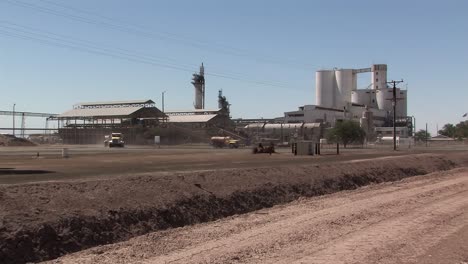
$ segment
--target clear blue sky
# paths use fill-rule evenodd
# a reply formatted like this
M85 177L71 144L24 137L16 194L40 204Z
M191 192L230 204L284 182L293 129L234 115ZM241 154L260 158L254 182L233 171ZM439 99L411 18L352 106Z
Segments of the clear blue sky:
M201 62L205 62L206 72L227 77L207 76L207 107L216 108L217 89L222 89L232 105L232 116L236 118L277 117L302 105L315 103L315 71L324 68L352 68L367 67L374 63L387 63L389 68L388 79L405 79L409 90L408 114L416 116L418 129L427 121L432 131L446 123L458 123L463 113L468 112L468 1L459 0L433 1L307 1L287 1L265 0L258 1L180 0L163 1L147 0L0 0L0 110L9 110L14 102L18 111L50 112L59 113L69 109L75 102L151 98L160 106L161 92L166 90L166 109L191 109L193 104L193 88L190 83L192 74ZM359 87L370 85L370 75L366 74L359 78ZM7 122L6 117L0 117L0 124ZM50 46L50 41L59 46ZM62 45L73 45L73 49ZM17 38L8 35L22 36Z

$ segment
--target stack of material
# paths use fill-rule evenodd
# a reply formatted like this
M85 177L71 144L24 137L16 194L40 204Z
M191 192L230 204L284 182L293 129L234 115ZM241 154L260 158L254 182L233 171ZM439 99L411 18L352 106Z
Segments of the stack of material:
M12 135L0 135L0 146L36 146L36 144L26 139L22 138L18 138Z

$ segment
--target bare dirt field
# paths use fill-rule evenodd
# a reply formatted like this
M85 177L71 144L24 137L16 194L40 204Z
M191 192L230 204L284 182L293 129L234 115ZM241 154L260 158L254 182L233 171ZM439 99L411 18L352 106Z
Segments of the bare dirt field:
M173 259L177 263L192 263L191 251L194 263L271 262L290 262L293 255L302 255L294 251L288 253L287 244L301 244L291 236L298 233L310 234L300 240L305 242L303 258L315 256L305 249L317 239L329 239L321 245L339 246L336 238L360 230L367 230L368 237L362 239L369 241L375 236L399 236L407 232L401 227L393 234L381 233L374 227L385 219L415 211L419 202L422 209L436 212L444 200L437 195L445 196L446 188L434 189L433 201L428 193L420 194L425 200L417 201L417 190L438 182L451 186L452 178L460 182L452 184L466 191L466 172L463 168L468 164L467 151L462 149L416 149L394 152L390 151L354 149L342 151L340 155L327 155L308 157L295 157L286 149L272 155L252 155L248 149L228 150L217 150L199 146L180 148L145 148L105 149L99 146L70 147L70 159L61 159L61 147L0 148L0 257L1 263L23 263L49 260L88 248L125 241L124 243L96 248L63 258L72 264L77 261L120 263L144 262L159 263ZM444 253L452 250L455 257L460 251L449 243L466 238L466 229L456 224L458 232L443 230L436 236L447 243ZM393 182L416 176L415 180L379 185L343 194L341 207L328 207L328 194L383 182ZM249 220L253 216L262 218L261 223L280 221L279 226L265 227L285 251L271 249L273 241L262 241L262 227ZM331 216L319 223L304 220L310 217L319 219L320 213L313 214L321 203ZM150 240L125 247L129 254L120 254L120 246L145 239ZM345 204L354 200L353 193L361 194L363 204ZM249 231L260 238L242 247L246 236L250 240ZM406 185L413 198L394 191L394 187L404 190ZM466 211L466 200L458 199L457 208ZM435 218L423 220L436 221L436 227L450 220ZM227 253L222 251L231 242L240 246L237 250L231 245ZM354 239L342 246L350 253ZM206 250L197 251L197 245L207 243ZM442 245L431 243L432 249L435 253ZM255 254L244 248L259 247ZM366 196L374 197L375 205L366 200ZM288 215L300 217L281 219L280 215ZM265 208L272 208L265 211L241 215ZM207 236L200 235L196 228L202 228ZM375 213L365 209L365 205L375 208ZM309 229L317 233L318 237L304 231ZM291 221L299 230L286 226ZM234 228L229 221L239 221ZM365 253L356 256L357 263ZM303 263L316 263L305 258ZM385 228L394 228L390 222ZM338 227L343 220L343 230ZM117 257L105 260L113 254ZM411 217L402 218L403 223ZM269 219L270 214L278 216ZM273 230L280 232L274 236ZM325 195L319 198L306 198Z
M415 177L392 183L385 183L318 197L301 199L292 203L207 223L148 234L122 243L94 248L64 257L50 263L461 263L466 263L468 259L468 186L468 169L464 168Z
M277 154L271 155L251 155L251 149L215 149L205 146L189 146L182 148L167 148L130 147L122 149L116 148L111 149L95 145L87 146L69 146L70 159L61 159L62 147L18 147L0 148L0 184L14 184L44 181L60 181L114 178L122 176L132 176L146 174L157 175L183 171L188 172L209 170L269 167L276 166L304 165L305 164L344 161L354 159L365 159L382 156L407 155L411 153L424 153L426 150L409 150L397 152L367 149L353 149L341 150L341 155L303 156L293 156L288 149L279 149ZM323 153L331 154L336 150L330 150Z

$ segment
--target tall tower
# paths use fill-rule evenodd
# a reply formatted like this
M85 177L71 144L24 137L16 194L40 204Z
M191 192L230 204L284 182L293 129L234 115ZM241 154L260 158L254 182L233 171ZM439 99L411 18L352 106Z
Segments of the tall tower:
M375 64L371 66L372 76L372 89L375 90L383 89L387 88L387 65L385 64Z
M203 62L200 68L199 73L197 73L193 74L192 80L191 84L192 83L195 89L195 100L194 105L195 109L204 109L205 107L205 84L204 71L204 67Z

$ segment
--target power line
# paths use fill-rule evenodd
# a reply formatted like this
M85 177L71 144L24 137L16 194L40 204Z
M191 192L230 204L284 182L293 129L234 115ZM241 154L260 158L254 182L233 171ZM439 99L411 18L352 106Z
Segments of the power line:
M307 70L309 70L314 66L306 63L295 62L291 60L255 55L248 51L224 45L216 44L215 45L205 42L197 40L189 40L176 34L164 32L163 33L159 32L150 31L139 25L123 23L117 19L105 16L80 8L72 7L68 5L61 4L48 0L39 0L41 1L56 6L70 10L94 16L114 23L99 21L74 14L64 13L57 10L34 4L27 3L16 0L3 0L11 4L62 17L76 21L104 27L110 29L154 39L164 39L182 43L182 44L197 48L216 52L253 59L267 63L280 65L283 66L287 65L301 68Z
M170 58L164 57L157 57L152 54L144 53L107 45L106 44L93 42L76 38L76 37L53 33L52 32L39 29L27 26L21 25L7 21L1 21L0 19L0 24L7 24L11 26L4 26L2 27L14 30L18 30L24 33L28 33L30 34L44 36L43 34L39 34L38 32L46 34L46 37L53 36L52 38L58 37L60 41L64 41L70 43L70 40L73 40L73 44L77 44L74 42L79 42L80 45L92 46L92 48L102 48L99 46L104 46L107 51L110 49L126 53L127 56L129 52L133 56L142 57L145 59L150 58L157 61L162 62L178 65L180 67L180 62ZM231 77L244 78L246 77L242 74L229 72L219 73L215 71L210 71L211 76L225 76L227 75ZM197 69L199 65L193 65L183 64L183 66L192 69ZM273 82L280 85L285 85L287 84L277 81Z
M50 37L46 35L36 33L27 31L14 29L15 31L19 31L24 34L24 33L41 37L48 39L46 40L62 41L67 43L66 45L71 48L69 44L75 45L79 45L78 47L74 46L76 48L82 51L90 51L88 50L83 50L83 43L85 43L85 48L98 49L99 55L110 55L116 57L114 52L110 49L103 49L95 45L93 42L81 40L74 38L73 39L78 41L79 43L65 39L65 40L54 37ZM128 59L135 61L135 58L140 60L136 62L141 62L141 60L147 61L150 60L151 64L158 66L181 70L189 72L193 72L197 66L191 66L172 64L163 64L159 61L152 57L148 57L140 55L132 51L116 48L120 50L126 51L124 52L118 52L117 55L121 59L123 55ZM247 79L242 77L229 75L224 73L211 72L206 75L217 77L247 82L263 85L270 86L274 86L283 88L287 88L283 84L276 82L275 83L255 80ZM63 35L53 34L55 33L48 33L56 36L63 37ZM13 29L9 27L5 27L3 28ZM63 42L58 44L63 45ZM90 45L86 43L92 43ZM35 39L33 36L33 40Z
M179 65L172 63L169 64L158 60L152 57L143 56L128 50L121 49L121 51L116 51L106 48L102 48L89 41L80 40L73 38L72 40L64 38L64 36L52 33L43 34L43 33L32 32L29 30L20 29L1 25L0 26L4 30L0 30L1 35L13 37L27 40L31 40L46 45L77 50L83 52L99 55L103 55L115 58L141 63L188 72L195 72L191 66ZM268 86L272 86L282 88L288 88L281 84L255 80L246 79L241 77L227 75L227 74L212 72L214 73L206 73L210 76L257 84L257 85ZM8 23L20 26L13 23Z
M164 61L177 64L178 62L172 59L163 57L158 57L149 54L116 47L109 46L102 43L97 43L86 40L79 39L75 37L53 33L48 31L42 30L36 28L25 26L10 22L0 20L0 27L15 31L21 31L19 32L50 38L60 41L62 41L79 45L91 46L93 48L101 48L101 45L105 47L101 49L110 50L116 50L122 52L130 53L134 56L149 57L154 60L160 61ZM197 65L186 66L190 68L196 69ZM1 26L1 24L7 24L11 26Z
M290 66L294 66L306 67L306 69L313 67L316 68L313 65L288 59L269 56L260 56L257 54L252 54L249 50L241 49L223 44L217 43L209 43L204 41L189 39L187 37L172 33L164 31L165 32L159 32L157 33L169 36L175 40L206 46L214 45L224 49L226 49L237 54L231 53L229 55L245 56L254 57L258 60L259 59L265 60L265 62L281 64L290 64ZM79 8L61 3L59 3L49 0L39 0L39 1L56 6L67 9L101 18L110 21L117 22L124 26L129 25L132 27L147 30L154 33L154 30L147 27L119 19L107 16L81 8Z

